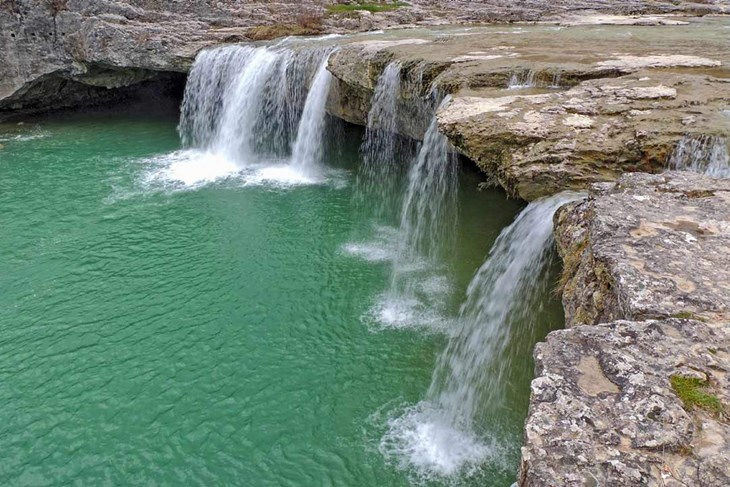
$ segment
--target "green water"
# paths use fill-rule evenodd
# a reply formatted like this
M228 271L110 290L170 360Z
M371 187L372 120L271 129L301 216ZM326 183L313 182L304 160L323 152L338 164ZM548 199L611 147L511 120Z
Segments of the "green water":
M21 126L0 125L0 301L0 485L93 485L400 486L415 482L412 475L387 461L377 450L387 412L401 404L419 402L428 387L436 358L447 342L444 335L417 329L371 331L360 318L388 283L388 264L355 258L341 249L371 225L357 219L352 196L360 131L345 130L343 151L327 163L339 170L331 183L285 187L273 184L251 184L234 177L185 188L158 176L166 155L179 148L174 118L96 115L41 120ZM470 279L498 234L522 207L498 191L477 191L478 176L466 170L462 177L458 233L450 267L454 314ZM552 301L542 313L541 329L521 335L510 386L511 410L501 412L511 444L506 446L506 464L490 467L475 478L446 479L445 483L507 485L514 481L532 368L529 345L562 322L560 307Z

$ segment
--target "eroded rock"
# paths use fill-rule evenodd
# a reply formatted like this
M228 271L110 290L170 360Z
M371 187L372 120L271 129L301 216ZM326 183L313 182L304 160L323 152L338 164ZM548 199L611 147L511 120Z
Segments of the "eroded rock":
M730 132L730 126L722 121L721 110L730 98L730 83L698 74L650 71L614 79L604 78L584 82L566 91L549 94L512 95L494 98L473 98L459 99L440 114L440 127L455 145L509 191L525 199L530 200L566 189L583 189L595 182L615 180L623 172L657 172L665 169L667 158L686 133L706 134Z
M700 409L688 410L671 386L670 377L700 372L708 380L708 392L715 395L725 404L730 404L730 335L728 323L712 325L692 320L669 319L643 322L620 321L594 326L582 326L553 332L535 349L536 377L532 384L531 404L526 426L519 485L536 487L613 485L632 486L730 485L730 428L726 416L711 414Z
M601 323L617 319L643 320L653 318L692 317L713 322L730 322L730 214L730 180L714 178L691 172L669 172L660 175L626 174L615 183L607 183L594 186L587 201L562 209L556 216L556 241L564 262L563 297L567 326Z
M419 80L422 90L401 93L401 134L420 139L422 132L408 129L414 113L406 108L416 96L425 97L431 89L452 94L453 102L438 114L440 128L458 150L477 163L491 181L495 181L514 195L528 200L570 189L582 190L596 182L616 180L623 172L660 172L679 141L686 136L717 135L730 136L730 126L725 112L730 101L730 51L713 40L712 34L727 27L725 19L692 21L690 25L650 26L607 26L599 32L583 26L560 28L540 26L482 27L463 32L407 33L389 40L358 41L344 47L331 58L329 68L336 79L337 96L330 98L329 112L354 123L364 124L378 77L389 62L400 62L404 80ZM567 42L572 46L568 53L562 48ZM693 43L684 42L691 34Z

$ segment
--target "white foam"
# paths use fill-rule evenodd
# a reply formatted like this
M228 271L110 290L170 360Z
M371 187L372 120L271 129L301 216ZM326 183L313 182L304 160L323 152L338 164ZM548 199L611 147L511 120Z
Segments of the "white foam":
M243 177L244 185L249 186L271 185L278 187L287 187L303 185L317 184L324 181L318 178L314 178L306 174L302 171L289 165L272 165L270 166L252 167L253 171Z
M342 246L342 250L344 253L361 259L370 262L384 262L392 260L394 256L395 250L382 245L380 242L374 242L348 243Z
M443 295L424 296L423 288L419 294L407 292L397 294L391 291L382 294L377 297L374 303L361 318L362 322L370 328L376 331L384 329L404 329L415 328L435 332L443 332L449 328L450 319L443 312L444 305L443 300L449 289L443 290Z
M342 250L345 254L360 258L369 262L380 262L393 261L396 257L398 250L398 229L386 226L375 226L374 236L372 240L361 242L351 242L343 245Z
M328 171L321 177L313 177L306 171L291 165L287 160L274 160L246 166L241 166L220 153L191 149L186 149L144 159L138 161L149 167L142 177L142 189L151 190L161 189L172 190L190 190L221 181L228 181L237 186L270 186L282 188L316 184L329 184L338 189L347 186L343 179L347 176L336 170Z
M182 150L148 160L152 163L159 166L157 171L153 171L151 175L152 179L166 180L172 182L178 182L187 187L195 187L228 177L240 171L239 167L232 161L220 155L208 152L196 150Z
M439 412L429 403L423 401L413 406L396 409L387 419L387 430L380 442L378 449L387 460L398 468L415 474L416 479L420 481L436 481L458 477L468 477L478 472L482 464L489 460L502 462L503 450L495 441L486 441L469 432L462 431L450 425Z
M23 142L28 141L35 140L47 137L50 134L42 132L35 132L28 134L20 134L12 136L0 136L0 142Z

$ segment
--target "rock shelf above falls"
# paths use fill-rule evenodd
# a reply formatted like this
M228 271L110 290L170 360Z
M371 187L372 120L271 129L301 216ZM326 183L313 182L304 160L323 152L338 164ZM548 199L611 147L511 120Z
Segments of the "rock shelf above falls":
M594 182L614 180L624 172L662 172L673 149L684 135L730 135L730 55L724 34L730 25L726 18L691 20L688 25L666 26L579 26L517 25L476 28L465 31L445 31L431 36L415 31L389 33L390 39L355 40L331 58L329 68L338 80L328 108L334 115L354 123L364 124L377 77L389 62L401 62L404 80L421 80L453 95L454 101L439 113L440 128L458 150L471 159L493 180L521 199L531 200L567 189L584 189ZM398 129L407 136L420 138L422 129L413 126L411 114L406 109ZM407 105L410 97L421 95L405 91L401 101Z

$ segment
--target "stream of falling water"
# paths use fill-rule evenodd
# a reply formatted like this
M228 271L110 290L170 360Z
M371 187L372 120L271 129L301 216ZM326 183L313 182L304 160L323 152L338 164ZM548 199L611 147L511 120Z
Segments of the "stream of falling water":
M186 151L176 155L176 161L170 169L171 173L186 183L231 175L245 169L254 169L256 178L278 180L285 182L312 182L320 176L326 118L325 109L331 78L326 66L332 47L296 49L279 46L228 46L203 51L198 56L189 76L182 105L179 129Z
M361 149L363 164L359 172L355 197L359 206L365 208L366 218L374 218L375 241L346 245L345 251L372 260L388 260L392 266L389 286L364 316L365 322L378 328L444 327L444 308L449 288L448 276L443 272L443 250L451 245L456 225L456 204L458 193L457 158L446 137L439 133L434 100L442 98L432 90L428 99L421 99L419 94L423 91L422 75L416 69L414 81L402 87L402 67L397 61L386 66L377 83L368 117L368 125ZM406 90L417 111L431 119L416 153L409 158L408 150L400 135L398 101ZM450 102L450 97L444 97L439 108ZM404 182L400 176L404 169L409 169ZM388 214L398 207L398 214Z
M443 326L444 306L448 288L448 277L439 272L440 260L443 256L443 249L448 248L456 225L456 199L458 191L457 166L456 156L445 136L438 131L437 119L434 115L416 159L409 170L405 195L401 209L397 246L391 274L390 287L371 311L378 322L390 326ZM442 106L450 102L448 98L442 102Z
M527 70L520 72L516 72L512 74L508 82L508 89L521 89L532 88L536 87L535 74L534 70Z
M378 80L372 100L372 105L368 115L367 125L361 149L362 165L357 176L356 202L359 206L367 209L367 213L382 221L397 206L398 190L403 164L401 160L403 147L398 136L398 99L401 93L401 64L396 61L387 65L383 73Z
M730 159L729 142L725 137L700 135L702 136L684 136L680 141L669 159L668 164L669 169L678 170L686 170L703 173L709 176L721 178L730 178Z
M534 324L534 303L548 283L544 277L553 255L552 217L559 207L582 196L574 193L564 193L530 203L509 227L502 231L485 261L468 286L466 300L460 310L457 328L450 336L449 344L439 357L425 400L398 412L390 418L387 431L380 444L380 452L395 461L401 468L414 469L422 478L449 477L476 469L486 460L499 461L501 447L495 431L491 431L487 416L502 407L505 373L512 366L506 350L514 333L526 333Z
M323 156L324 144L324 132L326 121L326 112L325 108L332 76L327 70L328 55L321 60L311 87L303 111L297 132L297 136L293 146L292 163L308 176L316 176Z
M409 170L405 186L405 193L401 207L399 225L394 237L391 277L389 286L366 315L366 321L380 326L397 328L426 326L432 328L441 328L445 325L444 312L449 287L448 276L443 273L443 251L451 244L456 224L456 205L458 190L457 163L456 155L445 136L439 132L437 120L434 114L418 153ZM445 98L440 106L448 104L451 98Z

